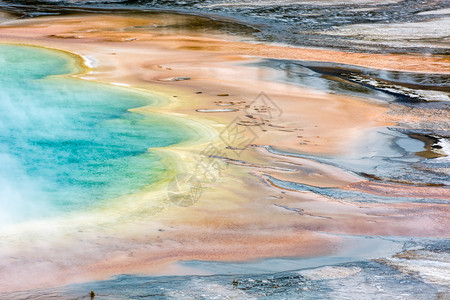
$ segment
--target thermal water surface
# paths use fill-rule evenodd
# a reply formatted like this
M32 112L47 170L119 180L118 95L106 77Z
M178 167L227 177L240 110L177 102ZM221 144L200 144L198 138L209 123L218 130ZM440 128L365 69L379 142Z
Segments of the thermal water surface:
M165 147L189 139L190 131L176 120L160 114L142 114L128 111L130 109L155 104L158 100L152 95L130 89L78 79L70 75L80 70L71 54L43 48L2 44L0 48L0 192L0 224L8 224L83 210L96 205L104 205L105 201L144 189L151 189L151 184L163 179L169 168L162 161L161 156L151 151L152 148Z

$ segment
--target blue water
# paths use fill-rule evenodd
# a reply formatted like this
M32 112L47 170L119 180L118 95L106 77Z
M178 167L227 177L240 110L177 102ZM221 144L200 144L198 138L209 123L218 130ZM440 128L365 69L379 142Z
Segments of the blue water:
M218 264L226 266L226 263L212 262L191 262L192 267L199 263L202 267L209 265L214 274L206 276L153 276L119 275L103 281L97 281L54 288L34 290L0 295L0 299L89 299L89 291L94 291L98 299L116 300L121 299L243 299L269 299L273 300L296 299L403 299L411 300L424 299L445 299L448 294L448 286L424 282L419 273L403 272L383 260L357 259L330 262L326 260L321 262L319 257L316 265L310 266L307 259L297 259L296 269L279 272L275 270L263 272L257 270L241 273L245 264L236 264L238 268L227 267L227 272L219 273L223 268L215 269ZM397 239L393 238L390 243L397 244L406 251L413 249L421 248L429 253L434 253L432 257L419 260L400 260L420 269L427 264L438 264L448 250L448 239ZM365 237L377 240L373 243L387 243L383 237ZM266 260L255 263L265 266ZM239 283L236 287L232 283L236 278ZM357 253L363 257L366 253ZM284 259L278 259L282 264Z
M127 111L132 108L150 105L158 100L146 94L123 88L82 80L65 75L53 76L77 72L76 60L66 53L34 47L0 45L0 224L40 218L90 207L102 201L134 192L146 188L163 177L167 169L160 157L147 149L167 146L187 140L191 133L177 121L158 114L143 115Z

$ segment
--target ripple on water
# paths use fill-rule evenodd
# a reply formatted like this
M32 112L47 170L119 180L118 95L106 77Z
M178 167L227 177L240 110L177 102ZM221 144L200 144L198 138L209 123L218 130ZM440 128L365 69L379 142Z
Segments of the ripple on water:
M30 1L20 0L6 0L8 2L28 4L24 6L6 7L29 17L51 14L61 14L70 12L70 8L62 7L68 5L89 5L93 7L107 3L108 7L117 9L137 6L141 8L181 10L196 13L209 13L215 15L214 20L203 22L194 21L182 25L186 28L190 27L197 30L209 30L213 23L218 25L217 16L225 16L250 25L236 26L236 23L224 22L219 27L228 32L235 33L247 32L252 34L257 38L272 42L281 42L304 46L325 47L361 52L365 51L383 53L413 52L420 53L448 53L445 25L448 20L448 14L443 13L448 7L447 1L431 1L413 0L403 1L393 0L375 1L371 0L359 1L316 1L312 0L288 1L253 1L195 0L186 1L158 0L149 1L141 0L41 0L40 3L60 4L60 7L41 5L30 5ZM364 33L371 32L371 37ZM419 32L414 38L409 37Z

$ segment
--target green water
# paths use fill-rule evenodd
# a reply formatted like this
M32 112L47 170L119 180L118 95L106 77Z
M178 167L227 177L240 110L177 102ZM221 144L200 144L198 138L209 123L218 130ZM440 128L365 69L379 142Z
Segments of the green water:
M146 94L127 89L78 79L67 76L50 76L76 72L75 59L66 53L34 47L7 45L0 45L0 223L16 222L84 209L107 202L107 200L148 188L162 177L167 170L160 157L147 149L167 146L184 141L193 133L177 121L159 114L145 115L129 112L128 109L150 105L156 101Z

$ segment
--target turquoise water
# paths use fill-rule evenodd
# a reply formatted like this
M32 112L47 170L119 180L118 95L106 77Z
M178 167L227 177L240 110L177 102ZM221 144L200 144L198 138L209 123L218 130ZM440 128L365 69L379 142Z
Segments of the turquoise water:
M178 122L160 114L143 115L129 112L128 109L152 104L157 100L146 94L129 89L76 79L69 76L49 76L76 72L74 58L62 52L33 47L0 44L0 224L45 217L99 205L102 201L131 193L148 187L162 177L167 170L160 157L147 149L161 147L181 142L189 137L189 131Z

